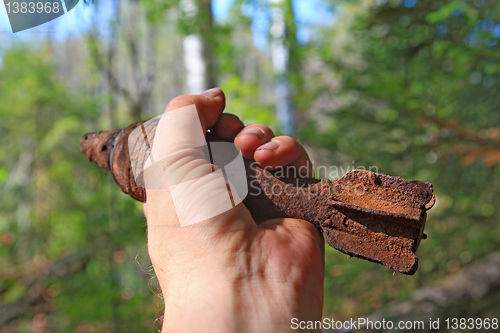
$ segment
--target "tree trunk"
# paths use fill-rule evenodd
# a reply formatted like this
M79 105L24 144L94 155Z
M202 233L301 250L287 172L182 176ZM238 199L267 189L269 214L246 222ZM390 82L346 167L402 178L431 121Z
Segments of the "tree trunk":
M215 72L214 41L214 32L213 15L211 7L211 0L181 0L182 7L187 9L185 14L195 18L198 26L199 32L185 36L183 40L184 56L184 60L186 72L186 87L187 93L196 94L201 92L209 88L217 86L217 81Z
M271 47L272 61L275 74L277 78L275 87L276 101L276 111L277 117L280 123L282 132L286 135L291 135L296 131L295 118L295 112L293 102L293 90L290 82L290 78L296 68L296 62L295 51L297 43L295 22L291 0L272 0L271 15L272 24L271 29Z

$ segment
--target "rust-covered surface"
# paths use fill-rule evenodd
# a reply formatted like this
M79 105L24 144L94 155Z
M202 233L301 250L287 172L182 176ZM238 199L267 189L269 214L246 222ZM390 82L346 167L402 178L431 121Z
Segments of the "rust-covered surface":
M152 123L156 126L157 122L152 122L142 121L134 123L123 129L96 132L86 134L81 138L80 145L80 149L87 157L89 161L97 163L102 168L112 174L116 182L125 193L131 196L138 201L145 202L146 196L146 192L144 188L136 184L131 166L131 157L130 158L128 139L133 130L139 126L148 126L151 133L157 128L150 128ZM146 156L148 147L137 147L132 156Z
M299 218L310 222L322 229L329 245L346 254L380 263L391 269L407 274L413 274L418 268L418 259L415 253L422 238L426 219L426 211L432 207L435 201L432 184L415 180L408 180L363 170L352 170L336 181L311 179L278 179L270 172L263 169L254 162L246 161L246 166L249 189L249 193L244 203L257 221L278 217L288 217ZM81 140L81 149L90 161L94 162L112 174L115 180L122 190L137 200L144 202L146 198L145 188L137 185L132 171L130 155L135 158L134 163L144 161L147 156L149 142L135 145L130 154L128 140L130 133L139 126L144 133L148 133L148 137L153 138L157 122L137 122L123 129L90 133L83 136Z

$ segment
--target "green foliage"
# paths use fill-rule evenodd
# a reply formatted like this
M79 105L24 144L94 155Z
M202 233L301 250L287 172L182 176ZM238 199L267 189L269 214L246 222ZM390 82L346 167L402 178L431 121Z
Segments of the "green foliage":
M2 194L0 221L0 265L5 268L0 284L0 288L8 288L8 293L0 297L1 302L5 304L29 299L31 284L37 284L44 294L44 301L59 310L50 314L51 322L58 323L52 332L69 332L88 322L108 322L109 331L121 331L118 326L113 328L111 321L137 331L152 327L156 309L152 306L144 306L144 302L153 298L148 288L149 275L137 268L134 258L141 250L145 241L144 218L138 206L129 198L118 196L112 179L87 162L79 149L79 139L88 129L84 120L96 117L96 104L92 98L77 92L69 91L57 73L57 66L51 59L53 55L48 48L33 50L24 47L16 47L3 54L3 64L0 70L0 115L1 119L0 182ZM57 263L68 254L83 254L69 264ZM91 255L84 256L86 249L92 249ZM51 271L51 266L55 271L46 275L45 271ZM29 317L32 310L24 314Z
M474 260L499 249L500 183L498 163L485 163L486 152L500 149L494 134L500 127L499 5L492 1L416 1L413 7L401 1L325 1L327 7L335 11L335 23L315 26L310 41L298 45L293 32L284 43L292 48L289 70L285 77L295 91L293 100L298 111L299 138L337 164L377 166L379 172L433 182L438 203L429 215L426 232L429 236L419 248L420 268L414 277L399 275L366 261L350 259L328 247L326 253L325 296L324 316L347 319L366 315L393 300L406 297L415 289L454 272ZM44 314L52 324L50 332L96 331L101 332L152 331L155 315L161 311L149 287L151 276L145 248L145 224L140 205L120 193L110 176L87 162L79 150L79 139L83 133L115 125L109 112L120 112L131 118L125 101L110 95L104 87L107 73L98 73L87 58L82 76L67 77L50 43L41 43L41 47L27 47L20 43L3 52L0 73L0 187L2 194L0 205L0 288L0 303L30 300L32 283L41 287L43 304L52 310L44 311L31 305L16 326L16 332L29 332L34 313ZM213 43L215 66L220 85L227 95L227 111L239 115L245 123L259 122L270 126L278 133L273 91L276 78L268 49L259 50L253 44L251 8L270 9L266 1L236 0L225 20L211 25L206 7L195 16L179 9L180 1L134 0L152 26L181 34L165 37L179 40L187 33L201 33ZM300 25L290 8L291 1L283 1L287 25L294 32ZM172 73L166 87L179 86L179 72L168 61L169 67L157 71ZM85 42L84 49L104 52L106 37ZM119 45L114 65L120 69L122 49ZM114 98L116 110L108 110L106 103Z
M334 253L328 253L326 285L335 290L341 290L335 301L325 303L325 311L346 318L369 313L391 299L408 296L410 290L453 272L473 260L500 248L500 244L494 235L500 232L499 217L500 180L497 165L486 165L478 160L470 164L463 163L465 154L481 147L498 148L498 141L486 140L478 144L476 136L480 131L494 130L500 126L498 90L500 79L495 65L498 61L498 36L493 38L494 21L498 16L498 9L493 3L483 4L460 1L419 1L414 8L407 8L401 2L363 8L357 5L346 6L344 10L350 21L341 44L332 35L340 34L342 21L332 27L332 33L327 33L316 41L317 47L324 50L321 55L325 72L337 73L341 83L340 88L322 86L324 93L317 96L318 86L314 87L315 100L333 94L338 102L325 106L323 118L311 117L301 133L304 139L327 148L335 147L336 154L349 156L361 165L377 165L380 172L433 182L438 200L436 207L430 212L426 229L429 238L423 242L418 253L422 262L415 278L393 276L386 271L365 267L357 271L354 267L365 266L361 263L346 263ZM350 289L352 283L367 288L362 300L356 300L363 290ZM347 275L354 283L342 280L347 269ZM345 304L355 304L352 311L346 310ZM358 49L354 56L348 53Z
M225 80L221 87L225 93L228 101L228 105L227 112L236 114L246 123L262 123L272 127L276 128L277 124L276 118L274 114L274 110L272 105L261 105L255 97L259 95L259 87L251 83L246 83L242 82L239 76L234 75Z

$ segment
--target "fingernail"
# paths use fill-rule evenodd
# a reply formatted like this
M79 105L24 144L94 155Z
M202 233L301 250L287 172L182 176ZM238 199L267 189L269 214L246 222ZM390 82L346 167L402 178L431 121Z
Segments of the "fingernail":
M238 136L248 134L255 135L261 139L264 137L265 133L262 129L255 127L251 128L249 128L245 129L238 134Z
M261 150L263 149L268 150L275 151L280 147L279 142L275 141L271 141L259 147L257 150Z
M202 93L200 94L202 95L213 98L220 96L222 94L222 90L221 89L217 87L218 88L213 88L205 91Z

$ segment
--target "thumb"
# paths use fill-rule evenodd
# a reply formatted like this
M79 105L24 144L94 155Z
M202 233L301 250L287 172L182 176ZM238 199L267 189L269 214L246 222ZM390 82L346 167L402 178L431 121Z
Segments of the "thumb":
M152 153L155 160L159 161L163 158L179 152L186 149L190 149L203 146L205 143L205 134L208 128L213 126L222 113L225 107L225 98L224 94L220 88L213 88L199 95L184 95L176 97L169 102L164 113L161 117L156 130L155 139L158 144L152 146Z
M180 96L171 101L159 121L152 146L150 158L145 163L144 179L146 187L148 203L158 203L157 207L163 207L163 214L171 214L174 207L177 217L177 221L180 226L191 225L208 219L233 209L242 199L240 194L247 195L237 188L247 188L243 160L240 154L236 151L233 143L219 143L216 150L205 141L205 134L207 129L214 125L224 108L225 100L221 89L216 88L206 92L205 95L190 95ZM214 158L227 162L233 174L237 175L236 182L229 182L224 171L225 165L214 167ZM164 202L168 196L170 201L166 210ZM162 223L163 219L159 216L155 223ZM153 190L159 188L163 190Z

